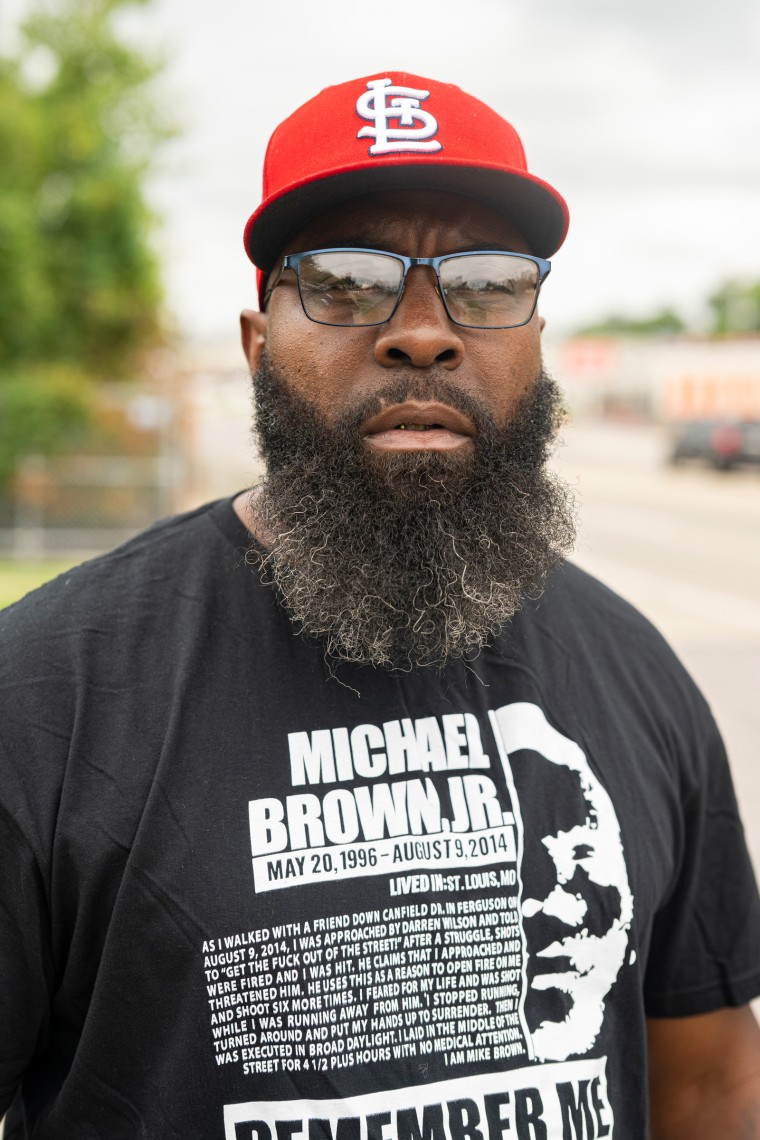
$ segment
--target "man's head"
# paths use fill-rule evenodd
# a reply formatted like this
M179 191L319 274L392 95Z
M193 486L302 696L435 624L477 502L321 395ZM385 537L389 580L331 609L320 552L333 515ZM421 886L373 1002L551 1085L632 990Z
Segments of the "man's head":
M401 189L446 190L489 203L517 226L536 255L550 258L562 244L568 227L567 205L555 189L528 171L522 143L514 128L492 109L455 86L406 73L390 72L329 87L301 106L273 132L265 158L262 202L248 221L245 232L246 250L254 263L265 276L289 240L311 220L335 206L367 193Z
M515 612L526 593L537 590L573 535L565 494L543 473L544 462L559 419L559 395L541 369L540 322L534 311L540 278L548 270L515 217L535 235L557 234L558 200L536 181L500 171L502 194L517 184L516 203L476 193L479 185L474 166L445 166L442 140L435 166L428 151L381 154L375 176L382 189L370 190L373 167L329 173L291 189L295 214L300 220L273 256L261 230L268 213L284 235L288 192L271 194L247 226L248 250L259 251L264 313L245 312L242 319L244 345L253 375L259 439L269 476L256 505L255 526L268 549L265 563L297 625L326 639L330 654L401 669L437 662L475 650ZM429 143L434 105L419 129L414 108L403 118L409 98L398 93L397 128L378 118L379 90L360 80L353 88L359 114L375 110L374 137L424 132ZM428 265L400 261L475 253ZM447 187L448 179L466 177L468 193ZM321 208L304 219L306 191ZM539 189L528 220L524 200ZM351 127L355 135L363 132L361 116ZM362 89L375 92L362 104Z

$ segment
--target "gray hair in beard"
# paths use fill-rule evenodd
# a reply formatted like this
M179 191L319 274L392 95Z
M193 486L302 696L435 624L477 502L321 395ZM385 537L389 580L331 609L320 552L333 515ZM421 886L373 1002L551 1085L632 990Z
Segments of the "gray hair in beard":
M322 640L329 658L405 671L475 654L518 610L524 598L539 593L548 575L574 541L574 506L571 491L544 468L563 414L559 388L543 371L518 404L509 426L500 430L486 410L443 375L431 381L404 374L364 404L353 407L329 426L275 371L265 354L253 377L256 430L268 477L250 500L258 534L265 536L266 547L252 546L248 558L261 567L264 580L276 588L298 631ZM360 424L384 406L415 398L442 400L471 418L477 428L473 446L450 452L370 452L360 435Z

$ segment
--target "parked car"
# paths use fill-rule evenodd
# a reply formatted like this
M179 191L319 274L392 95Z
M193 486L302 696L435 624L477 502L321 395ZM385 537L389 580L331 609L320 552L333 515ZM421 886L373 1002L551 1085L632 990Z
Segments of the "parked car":
M760 464L760 421L703 420L683 423L676 427L669 459L671 463L678 464L686 460L697 460L705 462L720 470L728 470L740 464Z

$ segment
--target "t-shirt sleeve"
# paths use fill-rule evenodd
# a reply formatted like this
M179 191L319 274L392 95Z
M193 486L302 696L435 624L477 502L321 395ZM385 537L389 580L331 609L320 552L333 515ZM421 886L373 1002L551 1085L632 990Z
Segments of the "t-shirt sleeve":
M703 1013L729 1006L743 1005L760 993L760 900L739 814L723 742L704 700L696 699L689 732L691 756L682 768L681 787L683 809L680 857L668 896L655 917L644 986L646 1011L650 1016L675 1017Z
M52 842L60 793L58 753L65 754L66 746L56 719L59 691L54 682L56 663L45 635L32 628L31 618L39 605L11 606L0 615L0 1116L6 1111L24 1074L48 1045L51 997L55 989L50 892Z
M25 1071L37 1052L43 1048L48 1024L50 964L49 941L49 924L42 880L36 859L14 820L5 807L0 804L0 1117L7 1111Z

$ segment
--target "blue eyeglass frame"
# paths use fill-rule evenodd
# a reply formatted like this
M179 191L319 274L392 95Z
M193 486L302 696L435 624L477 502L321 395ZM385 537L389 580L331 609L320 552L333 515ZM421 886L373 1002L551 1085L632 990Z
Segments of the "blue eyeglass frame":
M391 320L402 298L407 275L410 269L417 266L431 267L436 274L437 290L449 320L460 327L492 330L522 327L530 321L534 315L541 287L551 271L551 262L538 256L502 250L479 249L441 255L434 257L411 257L384 250L355 246L318 248L284 255L279 267L279 272L273 284L267 288L264 298L264 308L273 291L280 283L285 269L290 268L295 272L302 309L309 320L330 327L363 328L380 326ZM381 321L364 324L339 324L317 320L307 312L301 291L300 264L305 257L323 253L344 253L348 252L379 254L402 263L404 269L395 303L388 317ZM511 257L531 262L537 267L538 275L533 302L528 316L518 324L500 325L472 325L457 321L452 315L447 304L439 273L440 263L463 257L479 256L484 254Z

